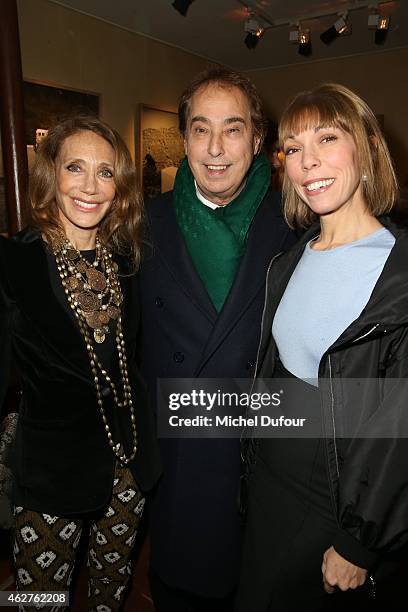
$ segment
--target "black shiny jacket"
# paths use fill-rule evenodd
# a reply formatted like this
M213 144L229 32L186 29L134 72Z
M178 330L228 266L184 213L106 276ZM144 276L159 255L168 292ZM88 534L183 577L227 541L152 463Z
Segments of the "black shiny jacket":
M395 237L396 241L366 306L360 314L322 356L319 367L319 388L321 393L322 419L326 444L327 466L332 497L338 521L338 532L334 534L333 545L340 554L360 567L371 568L386 554L401 551L408 544L408 439L407 435L408 405L408 229L397 226L386 219L380 219ZM277 347L271 335L272 322L279 303L307 242L319 232L317 227L310 229L292 249L272 260L267 277L266 294L256 372L256 378L267 378L273 375L277 357ZM362 429L370 428L374 435L362 437L357 433L351 438L341 437L345 425L358 410ZM246 448L247 473L251 471L251 463L257 444L255 439ZM360 379L358 386L347 384L347 379ZM389 437L380 437L385 423ZM396 433L394 437L389 435L390 429Z

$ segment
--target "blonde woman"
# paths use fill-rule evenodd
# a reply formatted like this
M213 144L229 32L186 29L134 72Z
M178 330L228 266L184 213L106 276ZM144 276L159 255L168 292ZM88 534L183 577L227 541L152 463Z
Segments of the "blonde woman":
M341 85L329 84L298 94L285 111L278 130L285 155L284 197L286 217L290 225L311 226L299 243L287 253L275 259L269 270L257 378L286 378L294 393L293 400L304 416L317 418L316 437L307 439L253 439L247 457L249 488L248 514L238 606L238 611L257 611L332 610L339 593L342 607L359 595L354 590L366 583L372 588L375 571L388 555L401 549L408 540L408 471L406 439L399 439L406 398L401 381L408 376L408 232L394 225L381 215L390 211L396 198L397 184L389 153L374 114L360 97ZM356 421L366 427L364 437L358 428L343 432ZM385 433L383 424L393 422L393 436ZM358 379L360 384L348 385L348 379ZM293 408L287 400L286 409Z

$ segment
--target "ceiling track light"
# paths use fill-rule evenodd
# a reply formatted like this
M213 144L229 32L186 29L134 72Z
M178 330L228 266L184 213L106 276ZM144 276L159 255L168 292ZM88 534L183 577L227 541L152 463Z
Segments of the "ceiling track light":
M257 45L261 37L262 37L263 31L259 31L256 33L248 33L245 37L244 42L248 49L254 50Z
M389 29L390 18L385 16L379 16L378 24L376 28L374 40L375 44L379 45L384 43Z
M306 57L310 55L312 51L312 48L310 34L310 29L299 29L299 36L298 53L301 55Z
M375 30L375 34L374 39L375 44L379 45L384 43L389 29L390 17L380 13L380 11L377 4L377 7L374 7L371 12L368 16L368 29Z
M329 28L320 35L320 39L327 45L331 44L332 42L340 36L351 32L351 27L347 23L347 13L337 19L335 23Z
M294 25L296 26L292 26L289 32L289 43L298 45L298 53L304 56L308 56L311 54L312 50L310 34L310 29L303 28L299 25Z
M264 33L265 29L253 15L249 15L251 16L245 21L244 29L246 33L244 43L247 47L247 48L252 50L256 47Z
M172 5L182 16L186 16L187 13L190 7L190 6L194 0L174 0L173 4Z
M244 13L247 18L245 22L245 29L246 35L243 43L250 49L255 49L266 29L269 30L289 26L289 43L298 45L298 54L305 56L311 55L312 50L310 30L301 26L299 21L291 21L287 19L272 20L268 14L258 9L251 9L245 0L236 0L246 8ZM353 0L354 4L350 6L346 6L343 14L338 14L336 20L328 29L320 34L320 38L324 44L328 45L341 36L351 34L352 28L348 20L349 13L361 8L368 8L369 12L368 19L368 28L375 30L375 44L384 44L389 28L390 16L383 15L380 6L390 4L390 0L367 2L363 0ZM301 16L304 23L328 18L336 13L329 12L316 12Z

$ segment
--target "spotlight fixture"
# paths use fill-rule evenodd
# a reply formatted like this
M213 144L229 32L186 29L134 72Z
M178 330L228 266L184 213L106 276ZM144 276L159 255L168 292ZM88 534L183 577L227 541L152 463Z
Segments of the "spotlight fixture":
M194 0L173 0L175 1L171 4L182 16L186 16L187 13L190 6Z
M298 25L293 25L289 31L289 42L298 45L298 53L304 56L308 56L311 54L312 50L310 35L310 29L303 28Z
M264 33L264 27L260 25L260 24L254 17L250 17L250 18L246 20L244 29L245 29L246 34L244 42L248 49L255 49L260 39Z
M343 15L329 28L324 32L320 35L320 39L327 45L331 44L336 38L345 33L350 29L346 21L346 15Z
M255 49L263 33L263 31L259 33L248 33L245 38L244 42L248 49Z
M310 36L310 29L299 30L299 38L298 53L301 55L306 57L310 55L312 51L312 48Z
M386 38L389 27L390 18L383 16L379 16L379 18L375 33L375 38L374 40L375 44L379 45L384 43Z

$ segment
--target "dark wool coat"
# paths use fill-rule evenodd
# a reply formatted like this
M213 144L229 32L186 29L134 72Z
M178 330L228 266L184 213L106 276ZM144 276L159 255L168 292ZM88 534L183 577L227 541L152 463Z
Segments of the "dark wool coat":
M147 378L151 394L155 396L156 378L223 378L232 377L247 378L253 376L264 300L265 275L269 262L275 254L290 247L297 240L282 218L279 196L269 192L261 204L249 230L247 246L234 282L223 308L218 315L193 265L177 223L170 191L148 204L152 248L143 265L141 275L142 315L142 369ZM151 527L152 568L168 585L208 597L223 597L230 593L237 583L241 548L241 523L237 505L240 474L239 439L162 439L161 446L164 471L154 499Z

